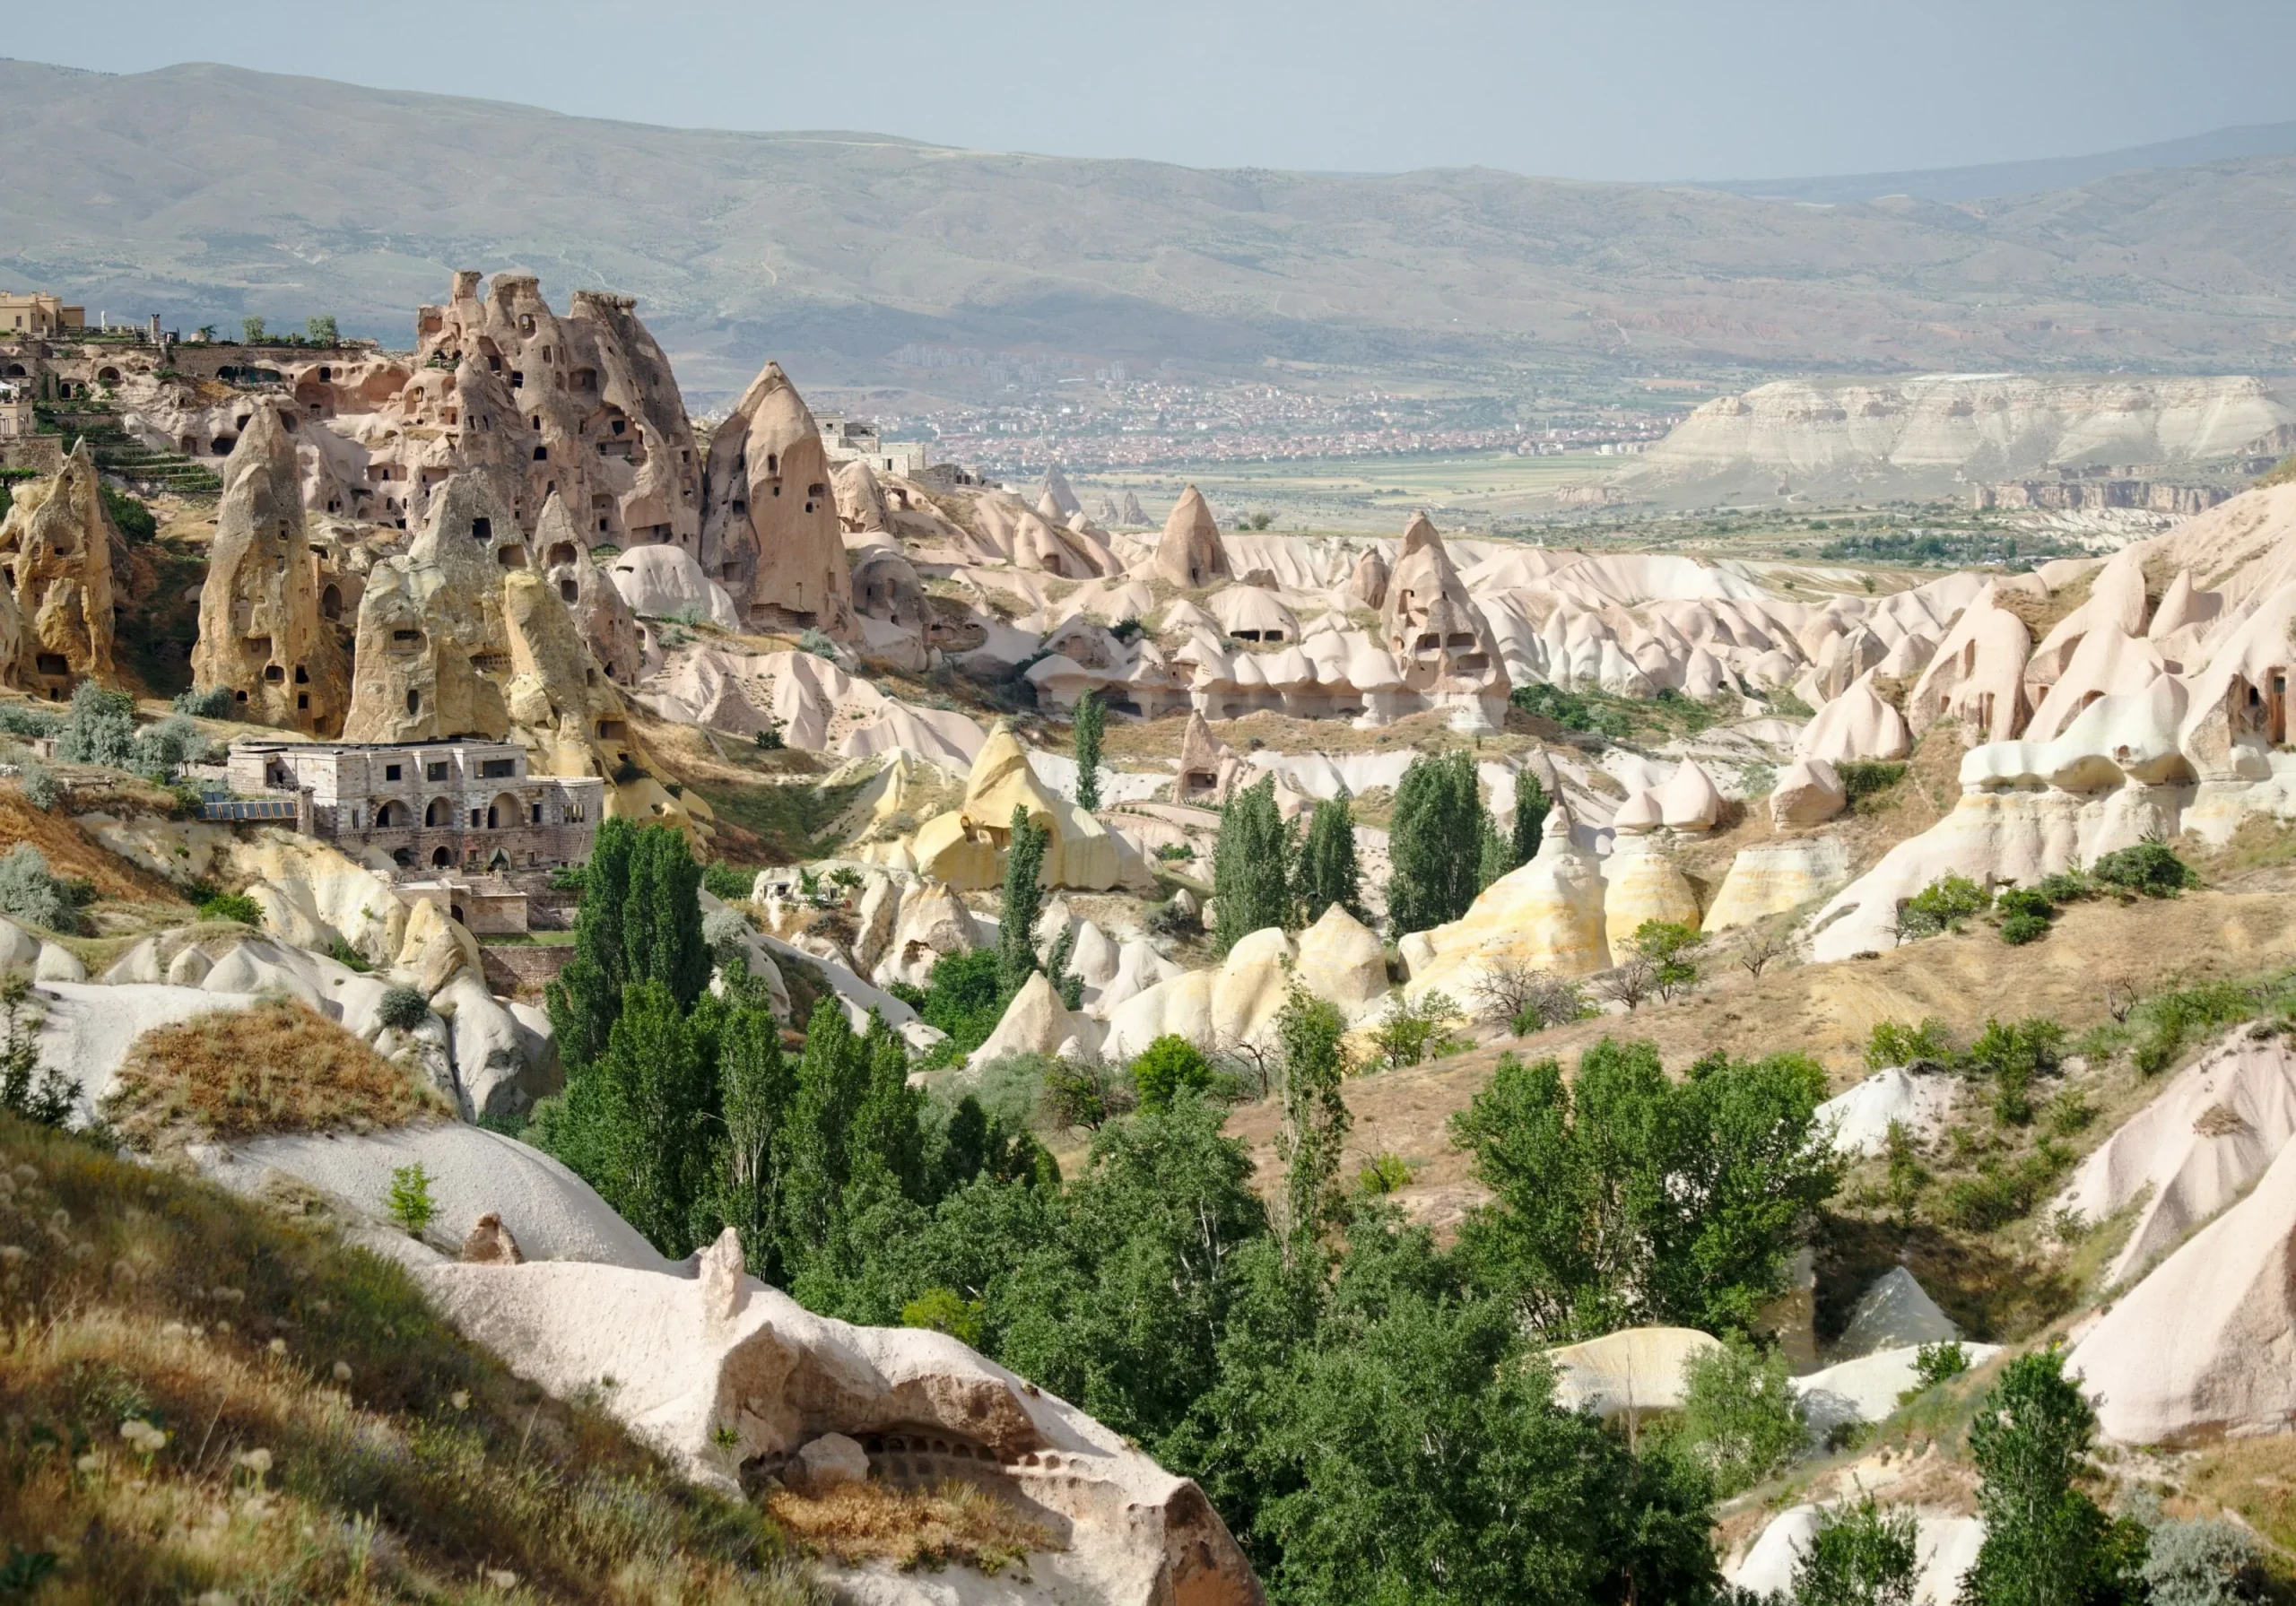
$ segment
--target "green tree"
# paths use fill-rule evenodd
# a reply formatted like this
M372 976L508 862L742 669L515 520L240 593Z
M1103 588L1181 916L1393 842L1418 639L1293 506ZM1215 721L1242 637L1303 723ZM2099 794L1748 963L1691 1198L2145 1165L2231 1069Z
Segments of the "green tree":
M1535 858L1544 839L1544 826L1552 804L1541 781L1526 769L1517 774L1514 805L1511 819L1511 838L1514 861L1518 866Z
M306 337L312 344L330 346L339 343L340 337L337 319L333 314L309 316L306 324Z
M1653 919L1643 922L1633 933L1628 945L1635 956L1650 962L1650 986L1664 1000L1694 986L1700 974L1692 954L1703 940L1693 925Z
M1211 1087L1214 1075L1210 1063L1190 1040L1174 1034L1164 1034L1152 1040L1131 1063L1130 1072L1142 1110L1159 1111L1169 1108L1174 1098L1183 1091L1200 1094Z
M1002 892L997 972L1001 1000L1009 1000L1040 966L1034 947L1034 933L1046 900L1041 872L1050 839L1050 829L1031 824L1024 807L1016 804L1011 823L1005 876Z
M1461 750L1445 756L1417 759L1398 784L1390 831L1391 873L1387 897L1390 933L1397 937L1455 920L1465 913L1479 890L1480 846L1485 823L1472 754Z
M1006 1000L1000 987L1003 960L1001 947L943 956L935 962L922 1002L916 1004L922 1020L947 1034L956 1054L968 1055L993 1034Z
M1478 893L1516 868L1520 861L1514 856L1511 835L1502 831L1494 817L1484 812L1479 822L1477 854L1478 869L1476 883Z
M1077 768L1075 796L1077 806L1089 812L1100 807L1100 771L1105 716L1100 695L1096 691L1087 691L1078 699L1074 715L1074 754Z
M1296 919L1300 925L1311 925L1335 903L1360 922L1370 922L1362 899L1356 835L1351 803L1344 797L1319 801L1314 808L1299 855L1293 881Z
M627 977L631 980L654 980L665 985L680 1006L690 1008L709 985L713 958L702 933L699 894L702 874L683 832L667 825L649 825L638 831L631 854L629 887L622 924Z
M787 1148L789 1123L796 1097L796 1076L780 1046L778 1023L762 999L744 998L730 1013L720 1034L718 1075L726 1151L718 1214L739 1232L750 1269L763 1279L778 1281L778 1159Z
M1291 982L1275 1029L1282 1058L1283 1124L1276 1135L1275 1152L1287 1171L1280 1220L1287 1258L1295 1265L1321 1264L1319 1245L1344 1224L1346 1213L1345 1193L1339 1181L1341 1156L1352 1120L1341 1090L1347 1067L1343 1042L1348 1022L1335 1005L1311 994L1296 978Z
M418 1163L393 1169L387 1200L388 1211L393 1220L412 1237L420 1238L438 1212L430 1190L430 1179L424 1167Z
M1980 1475L1978 1500L1987 1532L1976 1562L1963 1581L1963 1600L1974 1606L2081 1606L2119 1599L2126 1575L2142 1563L2142 1533L2132 1522L2114 1523L2078 1485L2096 1424L2094 1412L2074 1382L2064 1376L2062 1350L2053 1348L2027 1353L2011 1363L1982 1401L1969 1433L1969 1449Z
M1460 1253L1480 1285L1510 1300L1529 1329L1550 1340L1573 1339L1648 1323L1747 1330L1761 1303L1783 1288L1786 1263L1839 1179L1839 1163L1823 1142L1814 1112L1826 1092L1823 1071L1800 1055L1755 1061L1703 1060L1683 1083L1667 1079L1651 1044L1605 1039L1584 1054L1574 1082L1552 1058L1527 1066L1503 1055L1490 1083L1451 1124L1455 1141L1475 1154L1474 1172L1493 1194L1462 1224Z
M1793 1606L1910 1606L1918 1579L1918 1523L1912 1512L1902 1509L1883 1511L1869 1493L1857 1502L1820 1508L1812 1538L1795 1563L1791 1596Z
M33 998L30 974L19 968L0 977L0 1107L34 1124L54 1127L64 1125L79 1101L81 1084L42 1061L39 1028L44 1015Z
M639 829L626 819L610 817L600 823L586 872L574 926L574 956L545 990L546 1005L570 1085L604 1054L629 973L622 926L630 888L631 862Z
M871 1090L873 1055L864 1038L853 1031L839 999L826 994L813 1005L796 1072L794 1107L779 1166L782 1177L780 1220L783 1264L793 1277L802 1273L808 1260L826 1246L843 1218L846 1185L851 1181L851 1138L855 1120Z
M252 316L242 318L242 339L244 343L251 345L262 343L266 335L265 321L262 317Z
M1739 1334L1726 1334L1719 1347L1699 1353L1684 1363L1681 1429L1685 1442L1709 1469L1717 1495L1726 1498L1756 1484L1795 1460L1809 1440L1805 1411L1788 1382L1789 1369L1783 1351L1761 1352Z
M1274 777L1271 773L1251 786L1234 791L1222 809L1213 859L1215 947L1223 954L1250 932L1292 925L1292 901L1287 875L1292 859L1291 846L1274 797Z
M74 689L67 714L57 733L55 756L62 761L125 768L132 766L135 745L134 699L126 692L106 690L91 680L83 680Z

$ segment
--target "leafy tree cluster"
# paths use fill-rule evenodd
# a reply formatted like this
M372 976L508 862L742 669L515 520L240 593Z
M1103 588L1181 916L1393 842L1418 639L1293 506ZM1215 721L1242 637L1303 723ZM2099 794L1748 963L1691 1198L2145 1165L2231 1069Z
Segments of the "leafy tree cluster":
M1398 784L1390 828L1391 875L1387 891L1390 930L1397 937L1453 921L1464 915L1483 888L1483 846L1494 830L1482 804L1473 754L1464 750L1413 761Z
M1823 1070L1805 1056L1787 1053L1752 1062L1708 1055L1679 1083L1667 1077L1651 1044L1606 1038L1584 1053L1573 1079L1552 1058L1527 1064L1504 1055L1487 1087L1453 1121L1453 1140L1474 1153L1475 1174L1493 1196L1462 1224L1458 1252L1482 1285L1507 1302L1527 1329L1550 1341L1567 1341L1646 1324L1749 1331L1757 1307L1783 1289L1787 1261L1840 1176L1814 1111L1826 1094Z
M1252 932L1275 926L1293 931L1319 918L1335 903L1359 920L1369 921L1361 891L1361 876L1352 807L1344 797L1318 802L1304 828L1281 820L1271 775L1232 794L1224 806L1213 853L1213 937L1222 953Z
M2101 1606L2142 1597L2137 1576L2145 1561L2146 1534L2134 1519L2109 1517L2084 1489L2084 1457L2095 1436L2096 1415L2074 1379L2065 1376L2061 1350L2031 1351L2012 1362L1983 1400L1969 1432L1969 1450L1980 1475L1978 1501L1987 1532L1976 1562L1963 1581L1963 1599L1973 1606Z
M576 918L576 952L547 998L569 1077L564 1093L538 1106L526 1136L566 1162L666 1255L684 1255L733 1225L753 1271L786 1280L837 1245L855 1208L885 1192L926 1202L991 1164L1040 1182L1051 1173L1034 1140L990 1123L975 1102L960 1104L939 1132L928 1130L922 1094L908 1087L909 1057L899 1037L876 1017L857 1032L834 997L815 1004L800 1053L787 1055L763 988L735 974L721 994L708 989L713 958L703 937L698 895L702 872L674 829L610 820L602 825Z

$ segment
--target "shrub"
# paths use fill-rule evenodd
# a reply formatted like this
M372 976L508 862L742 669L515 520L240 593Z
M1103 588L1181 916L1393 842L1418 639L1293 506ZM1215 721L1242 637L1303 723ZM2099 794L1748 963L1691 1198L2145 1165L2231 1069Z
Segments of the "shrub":
M1900 1403L1906 1403L1927 1390L1964 1374L1970 1368L1967 1350L1957 1341L1949 1340L1918 1346L1915 1361L1915 1384L1900 1394Z
M1184 1089L1202 1093L1211 1087L1215 1077L1211 1063L1194 1044L1175 1034L1163 1034L1153 1040L1131 1063L1130 1074L1141 1109L1153 1111L1168 1108L1175 1097Z
M451 1111L439 1093L340 1027L296 1003L269 999L244 1011L217 1011L150 1030L135 1040L101 1108L130 1147L148 1150L187 1128L220 1141L273 1133L334 1130L360 1123L387 1127Z
M2061 1024L2035 1017L2009 1026L1989 1017L1983 1033L1971 1046L1966 1056L1970 1071L1994 1078L1996 1117L2006 1124L2023 1125L2031 1119L2031 1087L2035 1079L2057 1071L2066 1037Z
M755 874L738 870L719 860L703 867L701 886L713 896L722 900L731 902L747 901L752 896L755 881Z
M30 977L19 971L0 979L0 1107L40 1126L61 1126L74 1109L81 1089L80 1083L41 1062L39 1029L44 1014L32 999Z
M763 723L754 734L754 745L761 751L779 751L785 746L778 722L768 711L763 716Z
M0 858L0 912L30 925L67 935L77 931L79 924L75 904L65 888L51 872L44 855L32 844L20 843Z
M0 703L0 731L21 737L53 737L61 727L61 717L49 711L15 703Z
M1716 1349L1706 1350L1684 1362L1681 1427L1684 1438L1713 1474L1717 1493L1726 1498L1759 1482L1796 1458L1808 1440L1808 1427L1802 1402L1788 1385L1789 1367L1782 1350L1765 1355L1741 1336L1731 1334Z
M970 1346L978 1347L983 1339L985 1307L981 1301L968 1300L947 1288L936 1287L902 1307L899 1315L902 1327L934 1330L952 1336Z
M2186 1521L2170 1519L2155 1523L2150 1528L2146 1556L2136 1575L2146 1587L2151 1606L2231 1606L2266 1599L2262 1550L2247 1529L2227 1521Z
M803 631L798 639L799 649L806 653L833 661L839 656L836 642L825 633L815 628L809 628Z
M1988 1232L2028 1215L2070 1165L2070 1153L2046 1141L2034 1151L2008 1168L1989 1157L1981 1163L1979 1175L1956 1180L1945 1189L1942 1204L1944 1217L1950 1225L1972 1232Z
M393 986L386 991L378 1003L376 1018L380 1026L404 1033L415 1030L431 1015L429 1001L419 990L409 986Z
M1057 1130L1082 1128L1094 1131L1134 1107L1134 1094L1130 1083L1095 1060L1056 1061L1045 1073L1039 1107L1045 1122Z
M704 914L700 934L716 967L728 976L749 975L749 940L753 929L740 911L722 907Z
M103 507L112 524L130 544L148 544L156 538L157 524L154 516L143 501L107 484L99 486Z
M1869 1493L1855 1503L1821 1508L1808 1545L1800 1551L1794 1567L1791 1599L1795 1606L1910 1606L1918 1579L1918 1521L1912 1511L1900 1507L1884 1513Z
M2145 842L2100 856L2090 869L2091 878L2102 884L2151 898L2170 898L2200 882L2197 874L2167 846L2156 842Z
M1948 932L1958 932L1965 921L1984 912L1992 901L1984 890L1967 877L1950 873L1936 880L1909 899L1899 913L1898 927L1900 940L1915 940Z
M1367 1196L1382 1196L1393 1194L1408 1185L1413 1175L1413 1168L1399 1155L1387 1151L1381 1153L1361 1168L1358 1177L1359 1190Z
M263 914L261 907L252 898L243 894L226 893L219 895L201 904L197 912L201 919L228 921L250 925L261 925Z
M373 968L372 964L342 935L336 934L330 939L327 951L329 957L357 973L370 973Z
M1197 909L1176 898L1152 906L1143 917L1143 925L1150 934L1173 938L1179 938L1200 933L1203 930L1200 914Z
M1466 1046L1451 1032L1451 1025L1465 1019L1457 1005L1440 991L1429 991L1413 1001L1399 992L1390 995L1387 1011L1371 1031L1371 1042L1381 1068L1391 1069L1417 1065L1428 1058L1456 1053Z
M430 1178L420 1162L393 1169L387 1207L393 1220L411 1236L420 1238L437 1214L437 1207L430 1193Z
M62 786L53 771L38 760L27 759L20 767L19 787L28 802L42 811L52 811L62 797Z
M1950 1063L1955 1055L1944 1020L1929 1016L1912 1028L1892 1021L1879 1021L1873 1027L1864 1058L1868 1070L1909 1066L1923 1062Z
M2257 1010L2257 1000L2250 991L2231 982L2217 982L2163 993L2146 1002L2138 1011L2146 1028L2131 1057L2141 1072L2149 1077L2167 1068L2192 1037L2249 1018Z
M1650 985L1661 1000L1667 1000L1696 985L1700 972L1690 953L1704 940L1692 925L1649 919L1637 928L1629 942L1636 955L1650 962Z
M133 764L135 736L133 699L125 692L108 691L91 681L83 681L74 690L68 712L57 733L57 757L62 760L118 768L127 768Z
M1900 782L1907 772L1907 763L1898 761L1848 760L1836 764L1834 768L1842 785L1848 803L1853 807L1864 799L1885 792Z

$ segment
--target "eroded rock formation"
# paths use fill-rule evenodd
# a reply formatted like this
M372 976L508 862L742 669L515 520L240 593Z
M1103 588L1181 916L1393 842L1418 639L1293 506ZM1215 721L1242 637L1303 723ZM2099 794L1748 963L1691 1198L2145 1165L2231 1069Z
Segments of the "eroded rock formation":
M51 698L65 698L82 679L113 684L113 543L117 539L102 508L98 471L85 440L77 443L57 474L18 488L0 532L0 572L6 576L11 609L0 612L0 647L14 647L5 656L10 684Z
M350 670L334 624L322 617L319 560L308 536L294 442L275 404L258 401L224 468L224 485L199 605L199 633L191 661L195 685L231 690L239 719L330 737L342 732L351 699Z
M838 510L826 453L813 415L778 363L769 362L712 438L708 467L708 499L699 554L704 571L731 592L745 622L760 628L791 629L816 628L839 639L853 639L857 632Z

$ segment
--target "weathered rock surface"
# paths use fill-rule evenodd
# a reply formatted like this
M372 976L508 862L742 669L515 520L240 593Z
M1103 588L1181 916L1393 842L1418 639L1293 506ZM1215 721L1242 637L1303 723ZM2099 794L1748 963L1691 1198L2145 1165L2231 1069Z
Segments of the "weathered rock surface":
M0 571L7 579L5 604L0 606L0 638L9 685L59 699L84 679L109 686L115 681L113 543L117 539L102 508L98 469L85 440L77 443L57 474L16 487L6 517L0 521Z
M754 627L796 629L816 628L842 641L858 638L848 571L826 453L812 414L777 362L769 362L712 437L700 554L702 569L730 593L744 621Z
M1621 1413L1678 1409L1683 1402L1683 1368L1690 1359L1720 1347L1713 1337L1698 1330L1673 1327L1647 1327L1624 1330L1579 1343L1554 1348L1546 1352L1557 1373L1556 1399L1568 1409L1585 1409L1605 1417Z

